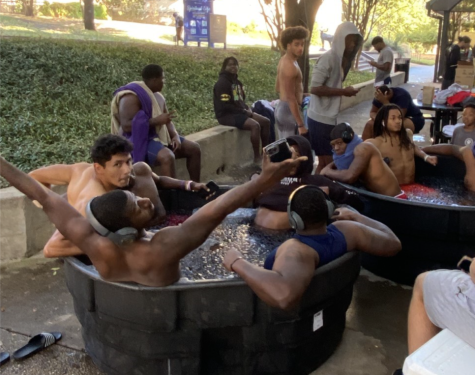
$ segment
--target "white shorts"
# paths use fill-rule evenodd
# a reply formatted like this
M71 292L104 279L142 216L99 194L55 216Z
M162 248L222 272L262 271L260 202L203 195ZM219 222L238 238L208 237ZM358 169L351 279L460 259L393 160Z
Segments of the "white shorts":
M439 270L430 272L425 276L423 287L424 304L429 318L434 325L442 329L447 328L460 338L470 345L475 348L475 285L468 274L457 270Z

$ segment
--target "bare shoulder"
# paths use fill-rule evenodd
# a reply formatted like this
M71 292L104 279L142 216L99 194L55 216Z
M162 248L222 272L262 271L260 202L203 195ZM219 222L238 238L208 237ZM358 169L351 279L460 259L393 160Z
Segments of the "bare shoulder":
M355 156L358 155L362 156L363 155L369 155L376 151L378 149L371 143L366 141L361 143L354 149L354 152Z
M364 142L363 143L372 145L377 148L380 144L381 145L383 140L382 137L375 137L377 138L372 138L368 139Z

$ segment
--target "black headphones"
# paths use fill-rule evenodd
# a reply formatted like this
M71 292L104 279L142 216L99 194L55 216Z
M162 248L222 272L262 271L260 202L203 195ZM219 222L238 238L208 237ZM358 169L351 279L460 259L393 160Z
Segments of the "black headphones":
M346 129L342 132L341 137L344 143L348 144L349 143L353 140L354 135L354 131L351 128L350 124L349 124L345 122L337 125L342 125L343 123L346 127Z
M132 227L126 227L122 228L115 232L112 232L103 226L96 218L92 212L91 207L91 203L94 198L88 202L86 209L86 217L91 225L100 235L108 238L117 245L121 246L132 243L134 241L138 238L138 230Z
M318 187L314 185L303 185L294 190L290 196L288 202L287 207L287 211L291 227L296 230L305 230L305 224L299 214L292 210L292 203L294 196L295 198L296 193L304 189L313 189L316 193L323 194L326 202L328 211L327 214L328 216L327 221L330 220L333 215L335 209L335 205L328 195L324 191Z

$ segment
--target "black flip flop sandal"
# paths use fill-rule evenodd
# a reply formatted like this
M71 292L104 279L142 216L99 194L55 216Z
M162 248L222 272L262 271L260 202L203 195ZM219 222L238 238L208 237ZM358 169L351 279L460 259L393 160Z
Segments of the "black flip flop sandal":
M10 354L6 352L0 352L0 366L1 366L7 362L8 362L10 358Z
M61 333L57 332L50 332L52 333L43 332L31 338L27 344L21 348L15 351L12 356L15 360L19 360L24 359L54 344L62 338Z

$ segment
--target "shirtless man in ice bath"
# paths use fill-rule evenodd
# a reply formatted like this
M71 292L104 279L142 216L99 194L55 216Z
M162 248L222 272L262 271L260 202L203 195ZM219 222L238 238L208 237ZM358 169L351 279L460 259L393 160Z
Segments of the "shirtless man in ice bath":
M186 189L195 191L206 189L206 185L190 181L186 182L163 176L157 176L146 163L140 162L133 165L131 154L133 147L131 143L121 136L109 134L98 138L91 149L91 156L93 163L78 163L70 165L57 164L31 171L29 175L48 188L52 185L68 185L67 194L68 202L85 217L85 207L90 199L116 189L126 189L139 196L149 198L155 209L155 214L148 227L156 225L165 219L166 212L158 195L158 189ZM64 237L57 229L45 246L43 254L47 257L58 257L79 255L83 252Z
M366 140L377 147L381 153L383 158L389 160L389 166L393 172L402 188L405 192L405 187L412 188L404 185L414 185L415 175L415 156L419 157L426 162L435 166L437 163L437 157L428 155L413 143L412 138L412 131L403 127L403 116L400 108L394 104L390 104L381 107L376 116L374 124L374 139L370 139Z

